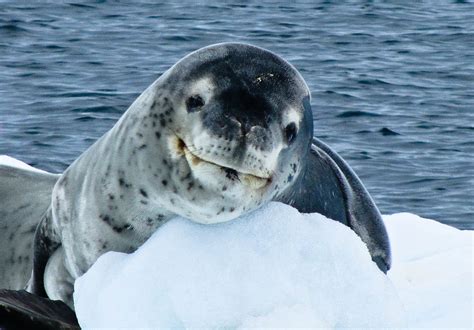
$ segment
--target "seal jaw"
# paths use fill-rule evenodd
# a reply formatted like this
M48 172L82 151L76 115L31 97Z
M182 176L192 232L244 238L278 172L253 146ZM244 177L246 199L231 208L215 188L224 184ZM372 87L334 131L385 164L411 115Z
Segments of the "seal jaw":
M185 157L191 169L192 169L198 166L205 166L218 169L220 170L225 178L233 182L239 182L251 189L256 190L262 189L268 186L272 181L272 175L264 177L255 174L242 171L242 169L233 168L228 166L222 165L212 160L205 159L197 155L190 150L182 139L176 136L174 143L174 148L177 155L180 155Z

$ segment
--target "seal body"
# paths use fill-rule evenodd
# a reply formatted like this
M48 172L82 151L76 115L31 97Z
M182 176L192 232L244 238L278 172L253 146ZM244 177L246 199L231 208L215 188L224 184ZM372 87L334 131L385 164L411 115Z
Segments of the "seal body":
M320 212L346 224L355 230L368 246L374 260L384 272L391 265L388 239L378 210L358 178L341 158L321 142L312 139L313 122L310 104L310 93L301 75L288 62L266 50L245 44L227 43L202 48L182 59L159 78L135 101L114 127L75 161L55 182L50 201L45 207L34 240L33 271L28 287L28 291L64 301L72 307L72 292L74 280L88 270L100 255L108 251L133 252L166 221L177 214L203 224L228 221L254 209L271 200L279 200L306 212Z

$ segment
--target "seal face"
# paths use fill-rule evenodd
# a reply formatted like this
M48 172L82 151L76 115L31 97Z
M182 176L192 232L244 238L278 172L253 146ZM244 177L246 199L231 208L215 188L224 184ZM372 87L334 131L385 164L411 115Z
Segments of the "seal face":
M312 130L312 120L309 104L309 90L298 72L288 63L274 54L253 46L237 44L225 44L202 49L186 57L165 74L164 79L158 84L154 107L150 107L150 116L158 116L160 129L155 132L167 143L163 148L171 155L167 162L176 170L170 172L168 183L161 192L179 200L178 207L171 205L165 206L176 213L202 223L215 223L232 219L263 204L285 189L299 171L299 165L309 147ZM175 193L171 187L183 186L187 189Z

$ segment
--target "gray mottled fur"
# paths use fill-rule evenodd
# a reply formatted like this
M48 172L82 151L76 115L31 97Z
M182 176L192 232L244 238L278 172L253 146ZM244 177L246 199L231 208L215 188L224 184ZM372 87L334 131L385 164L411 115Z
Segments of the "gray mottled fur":
M0 284L0 288L24 289L31 273L33 253L33 240L36 227L51 203L51 195L53 187L59 176L30 170L8 165L0 164Z

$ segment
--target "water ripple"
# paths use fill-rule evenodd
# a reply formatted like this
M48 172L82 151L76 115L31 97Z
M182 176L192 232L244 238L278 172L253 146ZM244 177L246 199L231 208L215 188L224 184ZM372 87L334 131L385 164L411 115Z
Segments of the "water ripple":
M0 153L6 153L54 173L62 171L98 138L108 130L139 94L157 77L189 52L212 43L227 41L249 42L275 51L290 61L303 75L313 93L312 102L315 118L315 134L331 145L353 166L384 213L408 211L450 223L461 228L474 228L473 192L474 178L473 154L474 108L474 5L468 1L422 2L357 2L307 1L279 4L269 1L221 2L185 2L139 2L135 4L120 2L45 3L41 2L2 2L0 20Z

